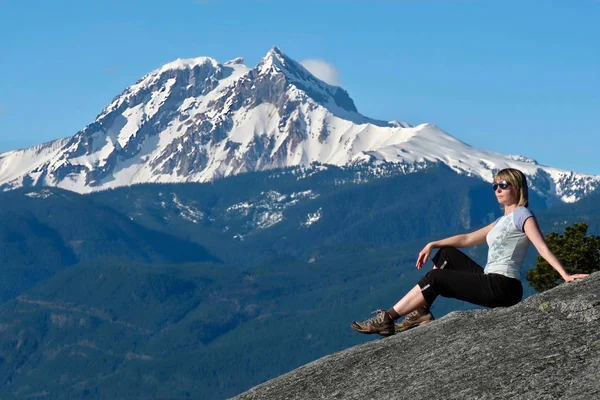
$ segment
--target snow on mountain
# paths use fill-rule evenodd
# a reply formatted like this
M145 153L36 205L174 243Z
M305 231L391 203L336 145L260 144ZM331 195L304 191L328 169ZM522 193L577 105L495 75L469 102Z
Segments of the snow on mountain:
M404 122L374 120L360 114L346 91L339 87L329 85L315 77L299 63L288 57L278 48L272 48L255 68L246 67L241 57L222 64L209 57L177 60L149 73L114 99L93 122L71 137L29 148L0 154L0 187L6 190L23 186L55 186L79 192L84 192L145 182L204 182L244 172L294 166L310 167L313 163L338 165L364 164L376 169L383 165L392 165L405 172L421 169L435 163L444 163L457 172L491 181L495 171L507 167L518 167L531 177L533 189L566 202L574 201L599 185L600 178L544 166L524 156L505 155L473 148L430 124L412 126Z
M300 225L303 227L308 227L319 221L322 215L322 209L320 208L314 213L309 213L305 222Z
M297 204L301 199L314 199L320 196L314 193L310 190L288 194L283 194L273 190L264 192L247 202L238 203L231 206L225 211L228 216L243 217L253 216L252 218L246 225L244 235L247 231L265 229L278 223L283 220L285 210ZM237 234L237 239L243 240L243 234Z

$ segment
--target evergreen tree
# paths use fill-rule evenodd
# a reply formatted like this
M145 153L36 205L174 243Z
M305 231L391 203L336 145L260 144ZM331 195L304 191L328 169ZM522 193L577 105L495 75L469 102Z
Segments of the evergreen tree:
M587 274L600 270L600 236L586 235L588 227L587 223L576 223L572 226L566 227L564 233L559 235L555 232L550 233L544 237L549 248L556 256L569 274L575 274L582 273ZM531 286L536 290L540 292L550 289L558 285L563 281L559 274L548 264L544 258L538 255L535 268L528 271L526 277Z

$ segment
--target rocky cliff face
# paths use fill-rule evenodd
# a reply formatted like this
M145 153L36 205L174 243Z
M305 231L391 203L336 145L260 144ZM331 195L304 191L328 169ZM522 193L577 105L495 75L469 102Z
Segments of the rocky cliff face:
M562 285L550 291L530 297L518 305L509 308L454 312L430 324L387 338L383 338L330 355L256 387L240 395L236 399L529 399L600 399L600 382L597 377L600 370L600 273L595 273L586 279Z

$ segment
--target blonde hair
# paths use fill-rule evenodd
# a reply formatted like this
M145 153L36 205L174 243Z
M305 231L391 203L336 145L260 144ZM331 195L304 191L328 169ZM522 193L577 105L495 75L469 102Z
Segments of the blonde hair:
M525 176L520 170L512 168L507 168L499 171L495 176L494 181L500 181L504 180L511 184L515 191L515 194L518 201L518 206L528 207L528 190L527 181Z

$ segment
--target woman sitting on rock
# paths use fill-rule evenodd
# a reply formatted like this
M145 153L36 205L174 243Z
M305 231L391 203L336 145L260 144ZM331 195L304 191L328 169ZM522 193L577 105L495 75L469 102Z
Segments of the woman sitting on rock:
M528 190L525 175L517 169L508 168L497 172L492 186L498 201L504 207L504 215L492 223L474 232L454 236L427 244L417 257L416 268L421 269L429 257L432 249L439 248L433 259L434 267L401 300L388 310L378 310L375 316L362 322L353 322L350 327L359 332L369 334L377 333L386 336L429 322L434 319L429 309L438 295L461 300L486 307L509 307L521 301L523 293L522 284L520 280L522 266L530 241L539 253L559 274L567 282L588 276L588 274L568 274L556 257L548 248L534 216L528 209ZM487 242L489 247L487 263L484 269L458 249ZM404 315L408 316L401 324L395 325L394 321Z

